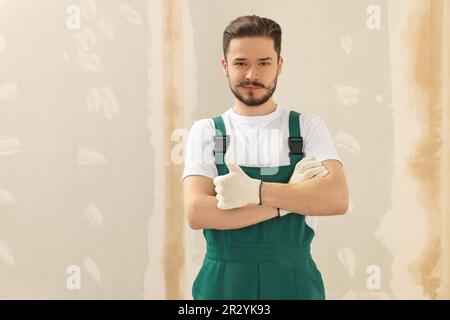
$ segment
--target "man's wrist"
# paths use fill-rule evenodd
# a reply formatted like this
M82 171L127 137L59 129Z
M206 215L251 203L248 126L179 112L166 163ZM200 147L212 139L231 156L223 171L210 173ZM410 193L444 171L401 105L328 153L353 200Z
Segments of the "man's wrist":
M259 189L259 203L257 204L262 205L262 188L263 182L264 181L260 180Z
M274 205L270 199L270 190L275 183L264 182L261 186L261 200L263 205L268 205L273 207L277 207L278 206Z

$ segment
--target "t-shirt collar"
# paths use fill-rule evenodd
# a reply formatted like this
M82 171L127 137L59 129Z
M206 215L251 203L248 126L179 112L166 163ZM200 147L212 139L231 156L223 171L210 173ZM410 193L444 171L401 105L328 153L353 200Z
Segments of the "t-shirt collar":
M230 117L237 121L242 122L250 123L254 123L270 121L276 118L280 115L282 107L279 105L277 105L275 110L272 112L266 115L258 116L252 116L240 115L235 112L232 107L228 110Z

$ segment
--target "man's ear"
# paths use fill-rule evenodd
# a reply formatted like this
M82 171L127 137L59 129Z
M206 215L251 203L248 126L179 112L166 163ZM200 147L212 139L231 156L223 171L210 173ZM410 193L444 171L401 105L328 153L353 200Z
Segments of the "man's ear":
M222 57L221 62L223 68L223 72L225 76L228 76L228 66L226 60L225 62L225 58L224 60Z
M280 55L278 66L278 74L279 76L282 72L284 60L282 56Z

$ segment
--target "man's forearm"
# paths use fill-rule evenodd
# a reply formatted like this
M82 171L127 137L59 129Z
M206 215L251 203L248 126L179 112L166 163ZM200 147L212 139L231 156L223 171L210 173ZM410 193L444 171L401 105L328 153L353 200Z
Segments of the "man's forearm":
M189 210L193 210L190 214L191 218L191 227L194 229L208 229L225 230L238 229L253 225L277 217L278 213L276 208L271 207L264 205L249 205L244 207L228 210L221 210L217 208L217 200L215 196L203 196L194 202Z
M344 214L347 210L348 200L348 196L342 187L336 185L328 176L324 177L318 177L302 182L293 184L271 183L263 183L262 190L262 200L263 204L272 207L285 209L290 212L298 213L304 215L319 216Z

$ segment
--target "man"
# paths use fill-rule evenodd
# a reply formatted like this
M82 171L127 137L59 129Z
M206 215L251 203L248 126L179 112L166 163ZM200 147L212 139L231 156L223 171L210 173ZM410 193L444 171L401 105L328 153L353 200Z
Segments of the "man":
M221 116L195 122L191 129L187 144L183 177L185 211L189 225L194 229L202 229L207 243L207 252L201 269L194 282L192 292L194 299L326 299L321 275L310 255L310 244L314 235L314 216L337 215L344 214L348 207L348 189L342 165L325 124L320 117L310 114L299 114L275 103L272 97L283 66L283 59L280 55L281 41L281 28L277 23L269 19L256 16L242 16L231 22L224 32L223 39L224 58L222 64L225 76L236 99L234 105Z

